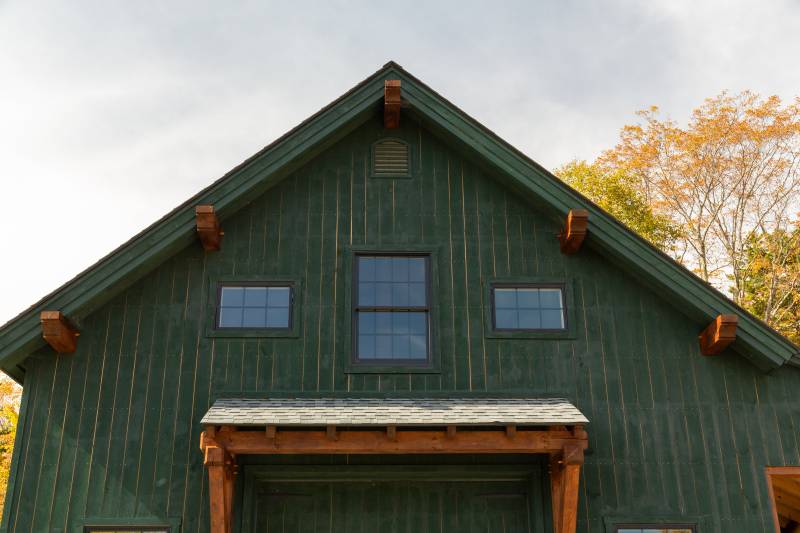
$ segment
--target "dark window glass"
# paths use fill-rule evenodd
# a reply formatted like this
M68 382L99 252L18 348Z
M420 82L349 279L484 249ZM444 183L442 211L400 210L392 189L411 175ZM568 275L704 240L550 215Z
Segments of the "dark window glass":
M502 286L492 287L494 330L562 330L566 328L563 292L562 287Z
M220 287L217 323L218 328L286 329L291 327L291 286L286 285L264 286L240 286L226 285Z
M354 317L356 337L355 348L356 361L399 360L424 361L428 359L430 342L429 335L428 256L407 256L357 255L355 273L356 286Z

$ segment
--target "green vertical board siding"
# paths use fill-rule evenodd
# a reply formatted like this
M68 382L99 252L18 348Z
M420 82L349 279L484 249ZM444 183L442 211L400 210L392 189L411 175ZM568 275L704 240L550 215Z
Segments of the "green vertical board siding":
M529 533L533 531L527 483L492 482L482 481L469 482L423 481L369 481L355 482L303 481L297 482L267 483L256 487L257 495L253 531L296 532L318 532L339 531L353 533L372 533L378 531L404 531L427 532L450 531L482 533L490 530L511 533Z
M603 533L605 519L631 520L649 516L677 521L697 521L701 531L772 531L763 466L800 464L800 370L786 367L765 376L736 355L701 357L695 340L700 326L587 247L572 257L560 254L556 236L561 226L470 158L408 119L391 135L411 144L411 179L371 179L369 146L385 134L377 117L225 220L222 252L205 254L195 242L84 320L76 354L59 356L43 349L27 361L25 426L20 438L5 523L8 532L74 531L88 518L179 518L185 531L208 531L208 488L198 444L200 418L216 397L228 395L502 394L567 396L589 417L590 446L582 476L578 531ZM348 371L351 356L349 255L353 248L401 249L405 246L436 249L435 344L439 370L428 373L393 372L362 374ZM207 335L205 319L214 300L209 281L227 276L281 277L299 281L300 335L295 338L226 338ZM513 277L561 278L573 288L576 337L553 339L491 338L484 314L486 279ZM455 498L444 490L388 484L383 491L342 492L324 506L312 496L310 514L331 520L350 509L401 504L422 509L431 520ZM295 463L307 465L341 464L337 458L295 458ZM492 458L437 458L438 463L492 463ZM405 516L391 522L409 527L417 518ZM456 520L457 512L443 512L441 521Z

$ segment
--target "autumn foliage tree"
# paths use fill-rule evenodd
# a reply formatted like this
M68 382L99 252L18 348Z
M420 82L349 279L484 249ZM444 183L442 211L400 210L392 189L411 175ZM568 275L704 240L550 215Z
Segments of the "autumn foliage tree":
M0 374L0 515L2 515L3 506L5 501L12 454L17 425L21 388L6 376Z
M780 240L794 232L800 192L800 99L786 105L776 96L763 98L752 92L746 91L735 95L725 93L707 100L694 111L687 125L682 127L672 120L660 118L658 109L654 107L639 113L640 123L623 127L619 144L599 157L597 165L610 171L623 172L635 179L635 187L644 197L655 213L668 217L681 229L681 236L671 253L705 280L729 291L734 301L747 306L762 318L773 324L777 316L772 304L788 301L777 294L764 294L766 306L754 306L752 279L754 272L769 279L781 279L792 254L784 250L755 252L752 246L767 245L771 234ZM781 284L766 284L761 290L774 291Z

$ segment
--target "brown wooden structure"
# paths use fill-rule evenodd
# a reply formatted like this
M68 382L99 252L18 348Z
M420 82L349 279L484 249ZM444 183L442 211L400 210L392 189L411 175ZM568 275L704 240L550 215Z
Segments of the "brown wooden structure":
M42 332L42 336L47 343L58 353L72 353L76 350L79 333L76 329L74 329L64 315L59 311L42 311L40 316Z
M730 314L721 314L703 330L699 337L700 348L703 355L715 355L720 353L736 339L736 335L738 322L738 316Z
M209 251L218 251L221 246L221 239L224 234L221 230L220 224L213 205L198 205L196 208L196 224L197 232L204 250Z
M384 87L384 127L388 129L395 129L399 127L400 123L401 93L401 84L400 80L386 80Z
M793 533L800 531L800 467L767 467L766 472L770 497L773 503L772 512L776 528L782 532Z
M478 428L468 425L461 426L453 424L442 428L399 428L394 425L367 428L327 426L323 428L306 428L267 426L263 428L207 425L201 435L200 444L208 474L211 533L231 533L234 481L237 471L236 456L247 454L315 455L362 454L388 455L397 454L545 454L550 457L550 475L554 533L575 533L578 506L580 470L584 460L584 451L588 446L588 435L582 426L526 427L507 425L494 428Z
M588 222L588 211L584 209L571 209L567 214L564 227L559 236L562 254L574 254L579 250L583 242L587 232Z

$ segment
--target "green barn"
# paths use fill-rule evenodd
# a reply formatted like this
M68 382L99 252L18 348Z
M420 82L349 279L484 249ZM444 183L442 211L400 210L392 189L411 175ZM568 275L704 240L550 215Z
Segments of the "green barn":
M0 329L0 367L25 388L2 525L3 533L48 532L389 532L684 533L797 531L800 509L800 349L653 247L396 64L390 63Z

